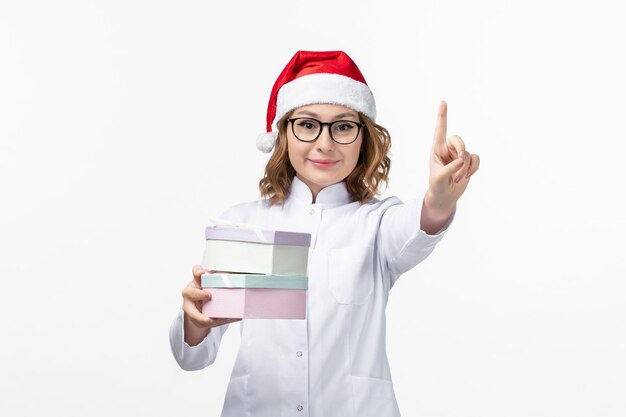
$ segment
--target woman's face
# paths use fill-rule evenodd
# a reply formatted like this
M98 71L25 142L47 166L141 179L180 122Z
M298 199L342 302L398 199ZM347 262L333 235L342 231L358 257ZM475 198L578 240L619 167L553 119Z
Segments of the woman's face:
M353 170L357 164L363 139L363 130L360 131L355 141L349 144L341 144L332 140L329 131L329 125L323 126L320 136L314 142L303 142L295 137L292 127L292 123L303 123L299 122L288 122L287 131L288 154L291 163L296 172L296 176L310 188L315 199L320 190L326 187L343 181ZM339 120L346 120L360 123L358 113L341 105L327 104L315 104L301 107L295 110L289 118L311 118L323 122L331 122ZM310 127L306 123L303 127ZM338 129L344 129L340 125Z

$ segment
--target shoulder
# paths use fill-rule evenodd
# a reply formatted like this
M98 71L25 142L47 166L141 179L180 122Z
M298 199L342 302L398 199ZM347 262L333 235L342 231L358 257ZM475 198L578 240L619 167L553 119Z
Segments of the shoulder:
M255 200L239 203L230 207L220 214L220 219L238 222L246 222L252 216L260 211L268 209L269 205L266 199L259 199Z
M362 222L380 222L384 219L393 217L408 218L418 218L421 211L423 197L419 195L415 198L411 198L405 201L396 196L391 196L380 200L375 198L366 203L361 204L357 209L355 213L356 217Z
M364 213L383 213L389 209L390 207L397 206L404 204L404 202L399 198L395 196L391 196L383 199L373 198L367 202L363 203L359 205L357 211Z

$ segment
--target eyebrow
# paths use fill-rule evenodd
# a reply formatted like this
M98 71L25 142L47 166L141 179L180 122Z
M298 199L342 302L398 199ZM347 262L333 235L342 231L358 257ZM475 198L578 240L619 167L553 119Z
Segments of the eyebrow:
M338 114L333 117L334 120L340 119L346 117L354 117L359 118L354 113L346 112L344 113ZM300 115L307 115L313 117L320 117L317 113L305 110L301 111L297 111L295 115L299 116Z

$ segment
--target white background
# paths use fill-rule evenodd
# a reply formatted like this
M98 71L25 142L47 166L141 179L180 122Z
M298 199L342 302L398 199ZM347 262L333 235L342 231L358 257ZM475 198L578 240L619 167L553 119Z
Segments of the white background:
M203 232L208 220L236 202L254 200L267 156L255 149L255 137L265 128L265 111L272 83L296 50L344 49L358 63L378 101L378 122L389 129L393 138L391 182L385 194L407 199L426 189L427 163L438 103L445 98L449 107L449 134L458 133L483 163L460 202L455 224L429 259L404 276L391 293L388 311L388 350L399 405L405 416L626 416L626 326L624 246L625 84L624 42L626 31L617 1L454 1L406 2L404 1L210 1L3 1L0 5L0 410L1 416L218 416L239 340L237 325L227 332L216 365L199 372L180 371L170 353L167 330L181 303L180 294L204 248Z

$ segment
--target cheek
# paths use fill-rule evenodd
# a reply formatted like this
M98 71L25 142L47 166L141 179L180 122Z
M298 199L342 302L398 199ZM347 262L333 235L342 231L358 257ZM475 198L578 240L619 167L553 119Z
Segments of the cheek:
M358 162L358 156L357 158L351 159L349 165L346 166L347 174L348 175L355 170L356 167Z
M297 154L298 156L297 146L294 145L291 140L288 140L287 147L287 151L289 159L292 164L297 163Z
M357 146L347 154L346 155L346 160L349 161L349 164L352 169L354 169L358 163L361 154L360 150L360 146Z

